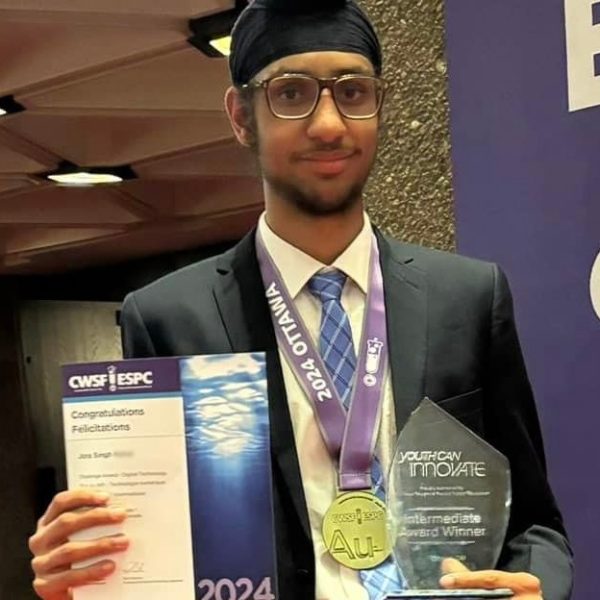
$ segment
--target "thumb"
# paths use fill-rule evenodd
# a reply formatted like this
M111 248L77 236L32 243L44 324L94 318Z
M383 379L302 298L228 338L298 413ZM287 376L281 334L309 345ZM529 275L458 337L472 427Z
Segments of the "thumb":
M445 558L441 564L441 568L442 574L458 573L465 572L469 572L469 569L462 563L456 559L452 558Z

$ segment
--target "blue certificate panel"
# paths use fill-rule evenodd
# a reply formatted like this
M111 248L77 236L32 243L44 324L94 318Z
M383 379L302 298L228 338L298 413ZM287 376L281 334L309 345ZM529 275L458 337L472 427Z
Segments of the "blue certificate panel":
M222 596L228 599L231 586L242 580L250 580L255 591L262 586L267 595L273 594L276 586L274 544L266 370L264 354L241 354L189 358L181 361L181 379L184 402L190 497L194 546L194 568L198 585L207 592L212 582L228 590ZM237 583L237 597L242 597L246 584Z

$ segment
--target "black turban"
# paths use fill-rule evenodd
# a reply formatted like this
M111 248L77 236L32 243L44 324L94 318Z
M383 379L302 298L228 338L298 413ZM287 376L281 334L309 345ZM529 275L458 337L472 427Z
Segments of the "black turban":
M316 51L340 51L357 53L369 58L379 76L382 69L382 55L380 43L369 19L354 0L254 0L241 14L233 29L230 67L233 83L237 86L249 83L256 74L273 62L286 56Z

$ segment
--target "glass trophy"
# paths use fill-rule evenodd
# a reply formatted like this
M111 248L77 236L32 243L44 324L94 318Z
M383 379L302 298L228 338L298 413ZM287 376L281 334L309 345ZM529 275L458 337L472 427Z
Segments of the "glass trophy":
M511 590L439 590L439 580L442 574L441 563L446 558L455 558L472 570L493 569L499 557L507 529L511 502L510 468L507 458L426 397L413 413L399 436L389 475L387 493L389 529L392 536L394 557L407 580L408 590L387 596L387 600L413 598L507 598L512 596Z

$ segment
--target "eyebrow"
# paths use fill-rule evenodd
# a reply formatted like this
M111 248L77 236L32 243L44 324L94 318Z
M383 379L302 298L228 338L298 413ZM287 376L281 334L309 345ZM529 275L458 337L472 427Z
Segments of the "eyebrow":
M373 71L363 66L358 66L337 69L329 72L329 77L339 77L345 75L357 74L361 75L374 76ZM269 75L270 78L286 74L291 74L304 75L316 77L314 73L309 70L303 69L293 69L288 67L282 66Z

